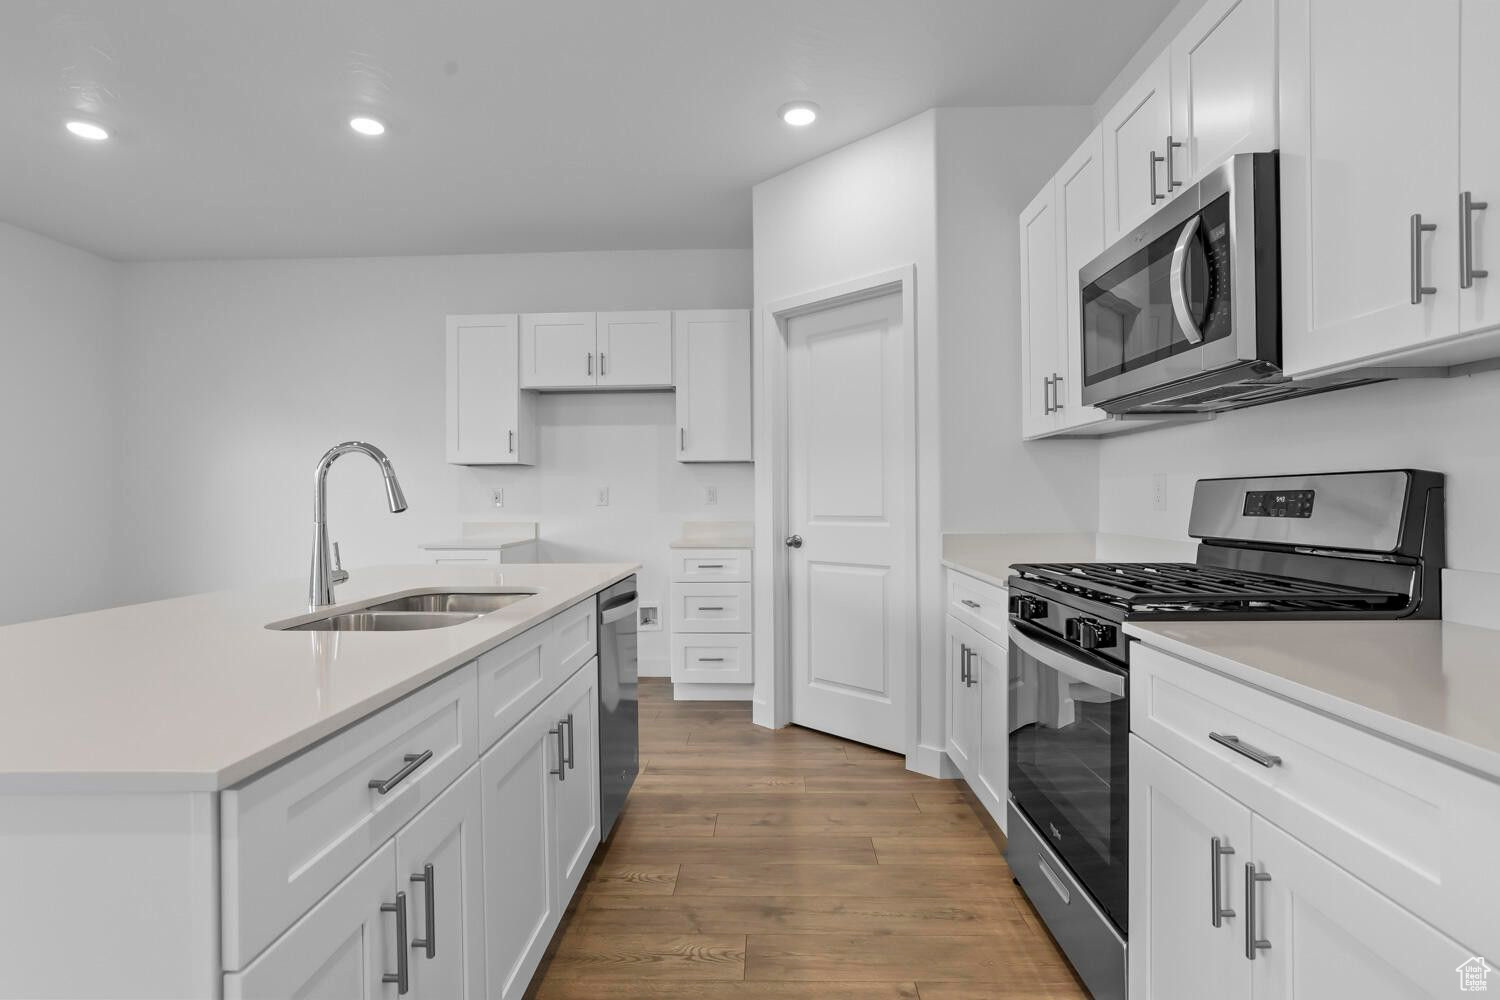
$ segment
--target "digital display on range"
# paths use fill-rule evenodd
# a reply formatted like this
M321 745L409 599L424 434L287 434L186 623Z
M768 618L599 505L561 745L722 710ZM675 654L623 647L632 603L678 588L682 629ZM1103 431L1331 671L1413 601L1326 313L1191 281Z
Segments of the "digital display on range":
M1243 514L1248 517L1299 518L1309 518L1312 514L1316 491L1308 490L1299 491L1252 491L1246 493Z

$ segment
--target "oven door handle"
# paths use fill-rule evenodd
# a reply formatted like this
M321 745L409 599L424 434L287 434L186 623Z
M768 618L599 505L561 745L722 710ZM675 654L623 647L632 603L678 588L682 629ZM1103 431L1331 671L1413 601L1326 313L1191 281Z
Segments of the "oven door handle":
M1009 638L1012 646L1052 669L1079 682L1101 689L1117 697L1123 697L1125 692L1125 680L1123 676L1083 662L1066 651L1055 648L1040 641L1023 632L1013 622L1009 629Z
M1192 315L1186 295L1186 275L1188 248L1200 225L1200 216L1194 214L1180 232L1172 255L1169 282L1172 307L1177 321L1188 341L1195 345L1203 343L1203 334Z

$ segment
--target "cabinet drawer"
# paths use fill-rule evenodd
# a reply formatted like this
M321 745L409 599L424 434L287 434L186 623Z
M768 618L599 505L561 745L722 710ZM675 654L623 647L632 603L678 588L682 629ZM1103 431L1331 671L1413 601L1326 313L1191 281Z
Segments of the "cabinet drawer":
M476 663L478 685L479 747L481 753L507 732L597 652L596 598L590 598L480 656Z
M978 631L994 642L1006 645L1008 630L1008 610L1007 591L950 569L947 574L947 613Z
M473 664L459 669L269 771L220 796L223 909L223 965L228 970L240 969L377 849L477 758L476 680ZM383 794L369 783L395 778L409 764L417 765ZM406 758L427 755L421 763Z
M674 682L701 683L753 683L752 636L747 633L732 634L718 633L686 633L673 635L671 639L671 677Z
M748 633L751 629L751 585L747 583L671 584L672 610L671 628L675 632L706 633Z
M673 549L671 553L671 581L682 583L707 582L747 582L751 581L750 568L751 551L747 549L727 549L719 550L697 549Z
M564 681L597 654L597 596L593 596L560 613L550 620L552 632L545 650L547 670L552 679L549 691Z
M1131 658L1131 730L1360 879L1482 954L1500 954L1500 923L1494 922L1491 901L1500 897L1500 870L1480 860L1493 856L1493 832L1500 819L1500 785L1243 682L1137 643ZM1243 744L1281 759L1268 767L1210 737L1211 733L1237 738Z

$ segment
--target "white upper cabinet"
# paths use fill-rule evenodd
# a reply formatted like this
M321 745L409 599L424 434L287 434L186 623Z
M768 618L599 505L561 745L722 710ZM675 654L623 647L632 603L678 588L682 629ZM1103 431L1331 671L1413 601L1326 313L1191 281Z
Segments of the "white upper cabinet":
M1174 158L1170 167L1166 156L1168 139L1172 131L1171 86L1171 52L1164 52L1103 118L1101 124L1105 178L1104 196L1106 245L1111 243L1149 218L1156 208L1184 184Z
M1279 49L1284 366L1292 376L1336 368L1458 332L1458 237L1460 0L1282 0Z
M751 415L751 349L750 318L748 310L677 311L674 315L674 339L678 461L748 462L752 460Z
M523 314L520 318L520 387L526 389L591 387L596 385L598 368L595 312L571 313Z
M596 382L599 387L630 388L671 388L673 384L673 319L671 311L598 312L596 322Z
M1495 109L1500 106L1500 59L1496 58L1495 46L1500 37L1500 4L1490 0L1465 0L1461 13L1461 70L1460 197L1468 195L1468 211L1460 201L1460 239L1464 240L1460 253L1460 332L1466 333L1500 324L1500 128L1496 128Z
M1182 144L1170 150L1170 164L1163 163L1163 182L1169 169L1172 179L1191 184L1236 153L1269 151L1277 147L1276 0L1210 0L1178 35L1171 46L1172 142Z
M518 355L518 317L514 314L448 316L446 328L446 461L455 464L533 464L535 444L532 396L521 392L517 377Z
M1096 128L1064 165L1055 180L1060 266L1059 289L1062 299L1059 309L1061 327L1058 333L1059 381L1053 392L1058 425L1065 428L1077 428L1107 420L1105 411L1082 403L1082 384L1081 289L1078 271L1104 251L1104 177L1101 130Z
M1022 405L1022 437L1031 438L1055 431L1059 420L1054 395L1063 360L1059 353L1060 306L1059 281L1058 227L1054 184L1048 184L1022 212L1019 225L1021 281Z

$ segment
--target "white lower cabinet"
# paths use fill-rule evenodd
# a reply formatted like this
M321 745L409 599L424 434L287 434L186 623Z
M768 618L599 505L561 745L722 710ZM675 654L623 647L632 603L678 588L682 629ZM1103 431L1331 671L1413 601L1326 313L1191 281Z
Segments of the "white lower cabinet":
M483 873L485 917L487 996L494 1000L523 996L599 840L599 793L597 731L597 661L590 661L484 755L480 762L485 835Z
M410 994L422 1000L480 1000L484 995L484 929L482 865L481 782L478 767L471 767L395 837L397 890L406 893Z
M1002 829L1006 828L1006 801L1008 797L1008 660L1006 648L950 615L946 620L947 669L946 752L971 789Z
M336 997L345 1000L375 1000L397 997L398 983L384 983L384 976L398 974L396 913L382 908L397 905L395 846L388 842L334 889L243 970L224 976L225 1000L284 1000L289 997Z

